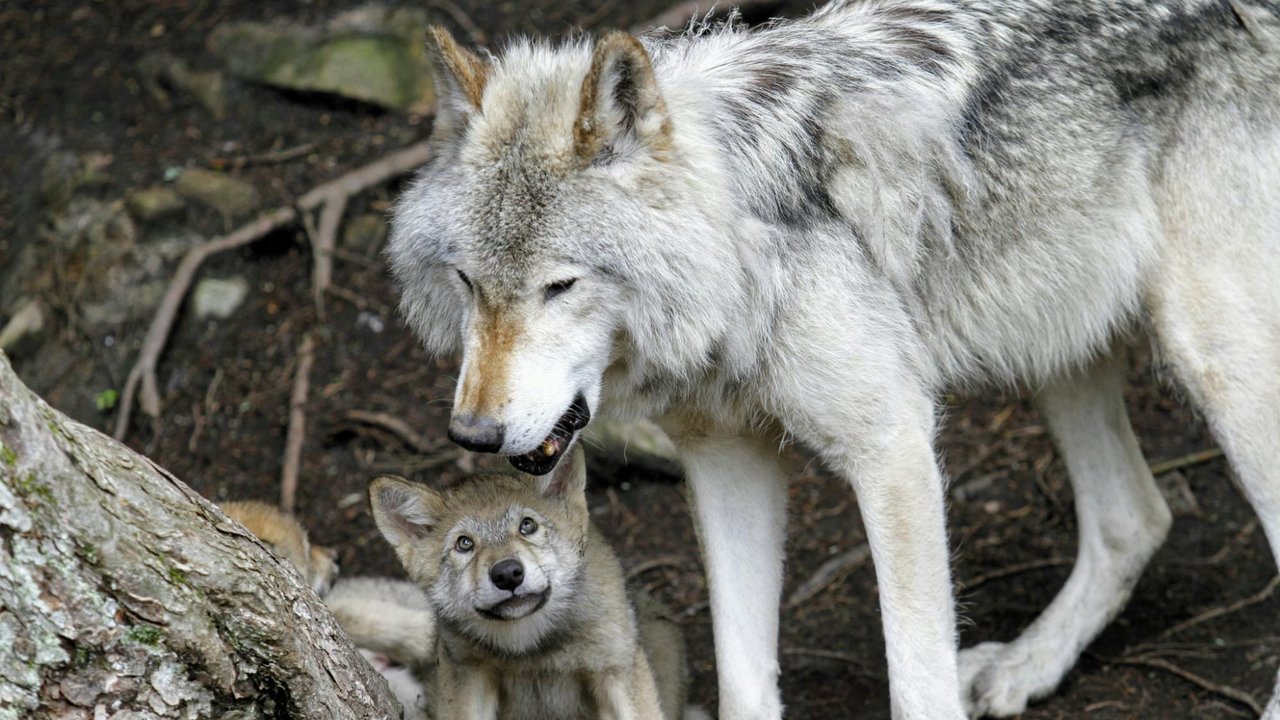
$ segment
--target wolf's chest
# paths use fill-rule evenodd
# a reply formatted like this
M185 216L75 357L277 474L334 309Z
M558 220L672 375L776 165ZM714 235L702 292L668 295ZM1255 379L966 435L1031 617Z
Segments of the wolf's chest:
M499 692L499 720L584 720L598 716L582 678L571 675L544 673L513 673L500 679Z

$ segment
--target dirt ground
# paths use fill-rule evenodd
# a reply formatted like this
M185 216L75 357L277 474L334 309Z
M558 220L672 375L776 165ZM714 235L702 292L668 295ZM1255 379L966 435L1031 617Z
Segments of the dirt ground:
M277 497L296 349L303 334L314 330L317 341L298 512L317 542L336 546L346 574L399 574L397 564L373 526L362 495L371 476L389 471L430 483L450 483L474 461L457 455L444 438L455 363L427 357L395 314L396 296L377 247L342 249L323 321L311 303L309 247L301 230L289 229L207 263L204 276L244 275L252 288L245 303L229 320L197 322L184 312L159 367L164 413L156 422L140 415L126 440L213 500ZM427 135L429 119L249 85L235 89L224 121L181 99L165 110L141 89L135 62L147 52L169 51L199 68L216 68L204 40L219 21L283 16L309 22L357 4L347 0L262 3L254 0L27 0L0 6L0 268L34 237L41 208L31 188L43 146L107 155L106 178L91 191L106 201L161 181L167 168L224 166L235 159L310 143L314 149L288 162L243 165L233 173L256 183L267 207L285 203L318 183ZM1252 715L1235 693L1266 703L1280 659L1279 597L1245 601L1266 588L1276 572L1264 539L1220 458L1160 475L1177 512L1173 531L1118 620L1092 645L1056 695L1028 710L1024 718L1232 718ZM947 420L938 442L951 478L950 530L962 613L962 644L1013 637L1048 603L1069 573L1075 543L1073 502L1061 462L1029 402L1015 394L997 393L971 399L947 398ZM874 573L864 562L783 611L781 644L782 686L789 718L888 718L888 694ZM682 613L690 642L697 702L714 709L716 689L705 584L679 478L627 469L592 479L591 508L635 580ZM74 293L51 298L56 331L38 353L17 359L18 372L54 406L107 431L115 416L94 406L101 390L121 387L147 326L146 318L105 328L78 321ZM850 489L800 451L793 451L786 598L825 562L865 541ZM663 0L563 2L458 0L457 5L489 38L629 26L666 8ZM1129 408L1144 450L1153 462L1214 447L1202 423L1157 379L1144 340L1134 344ZM379 411L404 421L433 443L433 452L415 453L392 434L347 418L352 410ZM211 237L229 229L222 217L193 208L167 226ZM347 215L385 211L398 189L391 185L356 197ZM1239 609L1172 635L1165 631L1204 612L1245 604ZM13 312L14 297L0 297L0 323ZM454 16L439 12L438 19L466 38Z

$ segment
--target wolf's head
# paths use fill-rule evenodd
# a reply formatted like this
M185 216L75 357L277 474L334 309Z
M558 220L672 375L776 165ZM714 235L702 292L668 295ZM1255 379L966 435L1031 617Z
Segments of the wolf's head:
M558 629L576 601L589 523L585 492L585 464L580 447L555 472L538 478L506 475L476 476L442 493L400 478L380 477L370 484L369 495L375 521L396 552L412 579L424 587L444 626L450 627L488 646L508 652L524 652Z
M679 138L645 45L625 32L556 46L519 41L498 57L480 57L459 47L442 29L429 32L438 73L439 102L434 135L435 155L397 205L389 254L408 321L434 353L463 351L449 435L465 448L508 455L519 469L536 475L551 471L601 400L604 373L624 360L637 383L659 371L684 375L704 361L733 314L711 309L734 293L737 258L713 237L725 208L707 198L718 174L708 166L707 151Z

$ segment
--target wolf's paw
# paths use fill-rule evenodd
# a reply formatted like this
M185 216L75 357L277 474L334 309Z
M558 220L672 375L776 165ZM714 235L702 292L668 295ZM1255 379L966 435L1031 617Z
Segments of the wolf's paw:
M1025 666L1027 661L1011 644L988 642L961 651L959 657L959 682L966 710L971 718L992 717L1010 717L1024 712L1034 690L1029 685Z

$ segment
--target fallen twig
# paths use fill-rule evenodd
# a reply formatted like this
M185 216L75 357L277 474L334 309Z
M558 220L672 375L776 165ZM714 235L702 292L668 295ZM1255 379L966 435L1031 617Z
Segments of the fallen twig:
M386 412L353 409L345 412L343 417L352 421L378 427L389 432L416 452L422 454L428 454L440 449L441 445L430 441L413 430L407 422Z
M1127 657L1108 659L1106 661L1113 664L1139 666L1162 670L1179 677L1201 688L1246 706L1258 717L1262 714L1263 708L1251 694L1230 686L1215 683L1166 660L1160 658L1144 656Z
M961 590L971 591L989 582L1030 571L1071 565L1075 562L1072 558L1058 557L1051 557L1011 565L981 574L961 583Z
M161 301L143 342L138 358L127 377L119 405L120 411L113 436L122 441L128 431L135 397L141 385L140 403L144 412L155 418L161 413L156 369L159 357L167 343L178 312L200 266L206 258L217 253L246 245L298 219L300 211L304 214L324 205L344 205L349 197L411 170L426 162L430 156L430 146L424 141L349 172L302 195L293 206L280 207L265 213L252 222L225 236L208 241L190 250L180 262ZM331 246L327 251L318 237L313 275L319 296L328 285L332 272ZM337 220L342 218L339 210Z
M1157 476L1176 470L1205 463L1223 456L1223 451L1219 448L1210 448L1171 459L1151 464L1150 469L1152 475Z
M349 198L368 188L410 171L426 162L430 156L429 144L423 142L404 149L348 173L335 180L317 187L298 198L297 207L307 213L320 207L318 226L310 233L313 246L313 294L318 312L323 316L323 297L331 282L333 265L333 249L336 245L339 228Z
M301 459L302 446L305 439L305 429L306 419L305 406L309 392L310 376L314 358L314 339L309 333L304 338L299 347L297 355L297 362L290 400L288 425L282 466L280 507L283 512L293 513L296 506L296 495Z
M208 241L189 250L180 262L161 301L143 342L138 358L127 377L119 405L120 411L114 434L115 440L122 440L127 432L135 395L141 383L140 403L144 412L153 417L159 416L160 400L155 372L158 359L166 344L178 311L202 262L211 255L248 244L297 219L297 211L291 207L281 207L264 214L252 222L225 236Z
M822 565L790 595L785 605L786 608L793 608L814 597L830 585L865 563L870 557L870 549L868 544L864 542L847 551L828 560Z
M853 668L842 672L846 674L871 680L884 681L885 675L868 667L867 657L844 652L819 648L797 647L784 647L781 651L782 655L789 658L807 658L822 661L839 663Z
M1261 590L1254 594L1225 606L1212 608L1164 630L1156 637L1156 641L1165 639L1205 622L1234 613L1265 601L1273 595L1276 589L1280 584L1280 574L1270 580Z
M650 559L639 563L630 569L625 576L627 580L631 580L651 570L666 567L681 567L686 564L686 560L680 556L672 555L667 555Z

